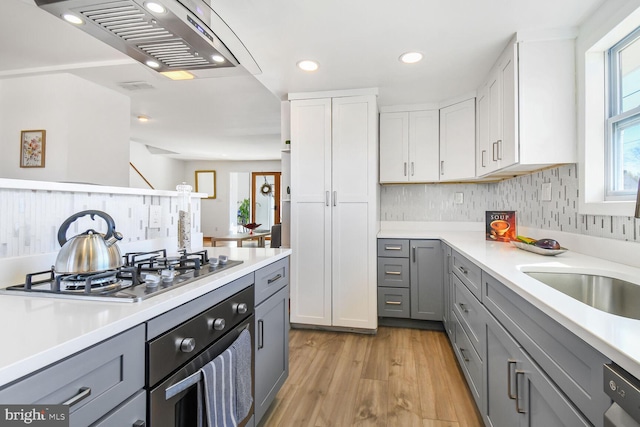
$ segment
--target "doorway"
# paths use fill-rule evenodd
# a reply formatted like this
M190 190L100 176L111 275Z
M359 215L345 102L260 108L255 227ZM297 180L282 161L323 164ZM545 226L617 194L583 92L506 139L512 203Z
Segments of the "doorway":
M252 172L251 183L251 190L252 194L251 203L251 222L262 224L258 229L270 230L273 225L281 223L280 216L280 186L281 172Z

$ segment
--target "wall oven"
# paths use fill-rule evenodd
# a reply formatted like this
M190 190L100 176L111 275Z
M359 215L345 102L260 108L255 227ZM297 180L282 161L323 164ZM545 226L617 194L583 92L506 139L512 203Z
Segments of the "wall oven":
M251 334L251 395L254 396L255 361L254 336L254 285L247 288L231 296L147 342L147 368L146 379L148 394L148 425L155 427L201 427L204 419L201 397L202 386L200 369L226 350L246 328ZM238 425L245 426L251 421L254 410L254 403L248 414Z

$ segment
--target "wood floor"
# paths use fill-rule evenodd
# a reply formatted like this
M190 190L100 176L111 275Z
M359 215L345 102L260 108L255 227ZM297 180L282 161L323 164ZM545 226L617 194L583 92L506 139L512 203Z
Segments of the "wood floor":
M294 329L290 333L290 375L259 427L340 427L363 426L394 427L449 427L484 426L444 332L380 327L377 335L369 335Z

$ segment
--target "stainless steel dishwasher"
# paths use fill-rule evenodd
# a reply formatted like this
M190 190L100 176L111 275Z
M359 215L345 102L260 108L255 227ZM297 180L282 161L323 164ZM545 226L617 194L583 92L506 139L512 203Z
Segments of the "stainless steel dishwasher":
M605 412L604 419L604 427L640 427L640 381L636 378L614 363L604 365L604 390L606 394L610 396L613 401L612 406Z

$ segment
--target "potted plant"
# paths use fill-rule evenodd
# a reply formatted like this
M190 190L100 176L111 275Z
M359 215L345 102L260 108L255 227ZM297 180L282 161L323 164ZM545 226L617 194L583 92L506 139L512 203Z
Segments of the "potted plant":
M244 225L248 223L249 219L249 214L250 202L248 198L245 198L240 204L237 215L239 225Z

